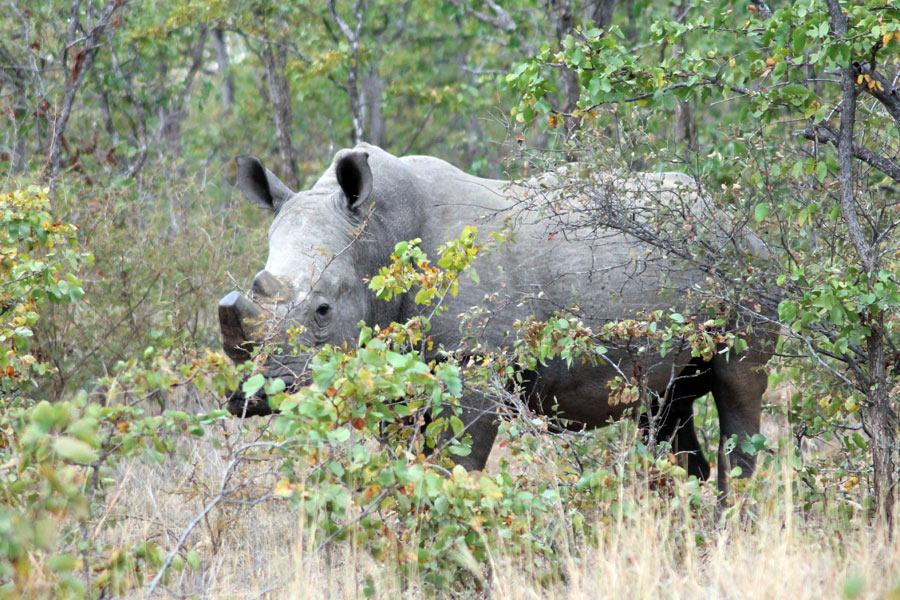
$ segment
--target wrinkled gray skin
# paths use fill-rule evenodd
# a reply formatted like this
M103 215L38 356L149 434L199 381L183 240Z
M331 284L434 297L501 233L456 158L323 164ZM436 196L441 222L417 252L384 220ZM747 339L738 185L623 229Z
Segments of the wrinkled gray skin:
M248 342L260 342L262 320L278 333L292 324L304 324L306 344L356 343L358 321L383 325L412 317L417 309L409 297L377 302L365 283L389 258L396 242L421 237L423 250L433 258L440 243L458 237L465 225L477 225L482 240L512 217L516 222L516 242L502 245L476 262L481 282L462 281L457 298L448 298L448 310L433 318L432 338L446 348L456 348L462 340L459 314L491 297L486 322L476 332L477 340L492 350L511 345L513 321L533 315L539 321L576 302L588 326L634 316L640 310L680 308L687 292L704 280L699 273L675 270L656 252L623 234L611 233L600 240L568 242L565 235L552 235L532 211L512 211L512 197L525 191L506 182L473 177L437 158L422 156L394 157L379 148L365 144L338 152L330 168L309 191L293 193L254 157L238 157L238 184L249 200L276 213L269 232L269 251L265 269L255 277L249 298L233 291L220 302L219 312L225 351L236 361L248 359ZM672 438L677 449L687 455L689 472L706 479L710 468L700 449L694 429L692 402L711 391L719 411L722 441L737 433L740 439L759 432L762 395L767 383L763 368L770 354L751 351L737 358L719 354L709 363L691 359L689 351L671 353L666 359L644 356L636 367L623 352L610 351L608 364L596 367L554 361L529 377L528 404L537 411L555 404L560 415L579 426L597 427L619 418L634 405L608 403L608 382L619 373L629 376L641 368L651 389L666 401L660 411L660 437ZM485 400L470 395L462 400L465 422L473 440L472 454L457 461L468 469L483 469L498 429ZM728 466L740 465L746 477L754 469L754 458L740 452L740 444L727 458L719 446L719 482ZM234 414L270 414L265 398L246 399L236 393L228 407ZM684 175L645 175L642 184L664 189L691 182ZM289 357L282 366L269 364L269 375L292 379L302 367Z

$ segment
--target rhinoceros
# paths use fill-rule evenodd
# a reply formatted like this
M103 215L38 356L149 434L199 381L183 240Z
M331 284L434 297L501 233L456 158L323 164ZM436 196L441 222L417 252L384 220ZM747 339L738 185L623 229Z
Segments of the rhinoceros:
M261 341L260 320L278 321L275 330L304 325L304 342L310 345L356 343L359 321L383 326L408 319L420 310L409 297L399 296L389 301L377 300L366 282L389 261L396 243L420 237L422 249L433 258L440 244L459 236L465 224L477 225L480 237L513 225L515 240L500 246L477 261L479 281L461 281L458 296L446 300L449 309L433 318L430 334L437 346L458 349L464 336L458 315L490 298L488 309L474 334L482 348L497 350L510 346L515 336L513 323L523 318L546 319L560 309L575 307L588 326L598 326L654 309L684 309L685 299L705 278L697 270L668 268L668 258L627 234L614 232L578 239L577 232L553 234L535 209L516 210L527 186L472 176L437 158L426 156L396 157L372 144L339 151L324 174L309 191L293 192L254 156L237 157L237 184L248 200L274 213L265 268L254 277L249 296L233 290L218 304L224 350L235 362L249 359L248 344ZM760 432L761 401L768 379L763 368L771 355L760 343L744 353L717 352L706 362L683 350L660 356L635 357L622 350L611 349L600 366L551 360L526 377L529 407L562 416L570 427L599 427L632 411L637 400L610 401L610 383L619 373L628 376L639 370L659 402L659 437L672 439L673 446L687 457L687 472L705 480L711 471L696 436L693 420L693 400L712 392L720 421L719 481L724 481L727 466L740 466L745 477L752 472L756 458L742 451L740 442L727 457L725 441L736 434L740 441ZM498 431L497 414L478 397L463 397L463 421L473 440L470 454L455 460L469 470L483 468ZM271 414L266 398L245 398L239 392L232 397L228 409L236 415ZM693 181L681 174L643 175L643 185L665 190ZM268 376L292 378L298 367L289 361L269 366Z

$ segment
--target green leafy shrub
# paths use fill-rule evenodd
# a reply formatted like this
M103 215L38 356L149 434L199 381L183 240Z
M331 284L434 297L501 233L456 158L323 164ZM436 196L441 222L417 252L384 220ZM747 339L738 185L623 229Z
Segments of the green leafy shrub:
M81 282L75 274L81 265L92 261L91 255L79 252L75 227L54 218L50 213L51 208L46 189L30 187L26 190L17 190L0 196L0 280L4 281L0 289L0 398L8 399L23 393L27 395L32 392L37 379L47 374L49 369L45 358L34 355L32 340L35 326L47 302L61 303L79 300L84 294Z

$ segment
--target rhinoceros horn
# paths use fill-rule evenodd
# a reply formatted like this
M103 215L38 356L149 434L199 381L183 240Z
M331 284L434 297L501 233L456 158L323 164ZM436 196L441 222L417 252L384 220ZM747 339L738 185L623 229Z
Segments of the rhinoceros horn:
M220 326L223 337L223 347L226 354L237 362L243 362L251 357L253 334L265 321L265 314L260 307L238 291L232 291L221 300L218 307Z
M263 299L270 301L285 301L287 292L284 285L280 280L267 270L261 270L255 275L251 288L251 296L258 301L263 301Z

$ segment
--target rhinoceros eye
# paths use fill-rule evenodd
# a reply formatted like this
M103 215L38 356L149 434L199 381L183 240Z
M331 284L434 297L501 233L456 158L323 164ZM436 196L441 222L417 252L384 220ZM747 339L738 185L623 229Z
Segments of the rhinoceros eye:
M330 314L331 308L327 303L322 303L324 304L319 305L315 312L316 314L316 319L319 324L323 324Z

